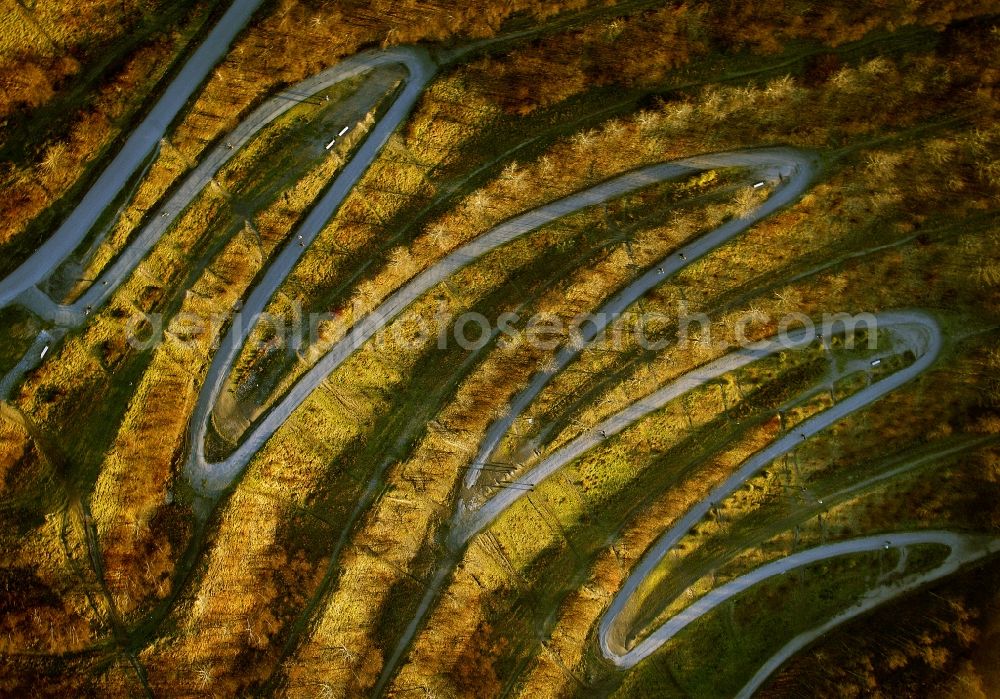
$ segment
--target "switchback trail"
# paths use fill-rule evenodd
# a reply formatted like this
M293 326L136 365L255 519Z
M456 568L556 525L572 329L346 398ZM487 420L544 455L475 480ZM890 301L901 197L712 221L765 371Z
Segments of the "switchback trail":
M435 570L417 612L384 665L374 693L383 693L466 545L539 482L678 397L725 374L787 348L804 346L813 340L803 331L738 349L667 384L590 428L488 497L476 490L484 467L515 422L553 379L633 304L651 290L766 217L797 200L814 181L820 161L815 154L791 148L771 147L702 155L640 167L503 221L418 273L348 331L252 427L228 458L213 464L205 458L205 440L212 411L234 363L266 305L413 108L439 68L424 49L407 47L361 53L276 95L255 110L219 146L208 152L130 243L76 302L61 306L36 286L72 253L165 134L167 127L257 8L261 0L236 0L73 212L31 258L0 283L0 307L17 302L59 327L40 335L31 352L85 322L89 310L103 304L228 161L264 127L292 107L297 100L380 65L401 64L409 71L405 86L267 268L244 301L240 322L231 324L213 358L190 421L185 473L196 491L212 502L230 486L274 433L333 371L422 295L489 252L572 213L619 198L647 186L718 168L741 168L768 187L768 197L745 217L732 219L676 249L607 300L580 330L580 338L559 348L550 362L513 398L504 415L489 428L464 479L448 531L446 555ZM943 342L936 320L919 310L880 312L871 319L894 338L886 357L911 351L915 361L809 418L755 454L661 535L640 560L599 621L598 640L602 654L613 665L626 670L650 655L688 624L754 584L810 563L860 552L932 543L949 547L949 555L937 568L873 590L859 605L791 641L758 671L742 691L749 695L787 658L834 626L896 596L998 550L997 540L946 532L908 532L836 542L797 553L761 567L716 588L634 644L627 643L628 625L623 613L640 586L668 552L708 511L771 461L850 414L873 403L920 375L936 361ZM33 363L26 357L0 384L5 392Z

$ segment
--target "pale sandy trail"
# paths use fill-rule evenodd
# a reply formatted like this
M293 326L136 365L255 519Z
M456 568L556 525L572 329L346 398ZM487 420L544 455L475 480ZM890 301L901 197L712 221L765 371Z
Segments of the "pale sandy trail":
M128 277L181 215L185 209L209 184L220 170L266 126L295 106L306 95L311 95L382 65L401 64L410 72L406 87L371 132L302 225L298 233L311 240L378 154L388 137L405 118L437 68L424 50L403 47L384 51L375 51L358 54L277 94L256 109L215 147L205 155L171 195L155 209L152 217L129 244L74 303L64 305L55 302L32 283L20 286L17 295L4 303L17 302L42 318L64 329L80 327L87 321L89 312L102 306ZM0 383L0 399L6 398L13 386L25 372L39 366L41 359L33 347ZM289 244L278 256L268 273L271 282L284 270L285 276L304 251L303 247ZM44 279L66 258L46 255L38 259L31 275ZM9 284L16 286L23 277L15 277ZM66 254L76 247L77 239Z
M708 364L688 372L665 386L631 404L583 433L524 473L508 482L525 488L504 488L475 510L460 513L450 536L454 546L459 547L485 528L504 511L527 493L529 488L651 413L683 395L734 370L786 349L803 346L816 337L804 331L790 332L786 339L776 338L736 350ZM911 350L917 358L914 363L840 401L830 408L803 422L746 461L724 482L711 491L705 500L695 506L658 542L633 574L643 578L666 551L708 512L713 502L720 502L764 466L795 447L805 439L823 430L853 412L879 399L925 371L936 359L941 347L941 336L937 323L929 316L918 311L882 312L873 316L879 329L898 330L900 339L905 343L900 351ZM628 596L638 581L631 585L627 582L621 594Z
M208 74L228 50L231 43L260 5L262 0L235 0L171 82L150 112L129 136L122 148L104 170L79 203L51 237L12 273L0 281L0 308L7 306L19 295L41 281L81 243L90 229L157 145L172 121L202 83Z
M546 205L505 222L455 252L455 269L507 241L574 211L606 201L649 184L711 169L736 167L748 169L753 176L774 186L769 197L745 217L732 220L674 251L609 299L581 330L579 341L561 347L550 361L508 405L503 418L491 425L464 480L465 493L457 502L448 539L449 550L456 555L471 538L528 491L533 482L548 475L615 433L612 426L602 436L598 428L572 443L570 451L562 450L512 482L524 488L508 487L479 507L466 500L482 473L482 467L518 417L548 383L634 302L682 269L738 235L762 219L796 200L808 187L819 164L814 154L789 148L763 148L699 156L644 167ZM382 693L446 579L454 556L450 556L438 569L411 620L384 667L373 694ZM757 359L759 355L751 348L744 353L719 360L734 366ZM413 293L406 286L398 292L409 303L430 286ZM629 406L635 420L643 406ZM692 385L703 383L707 378L699 377ZM370 335L359 336L358 344Z
M322 381L362 345L424 293L490 251L559 218L657 182L719 167L743 167L774 186L769 198L746 218L734 219L682 247L617 293L594 314L597 319L583 329L582 342L560 348L553 363L514 398L504 418L491 425L465 480L467 490L475 486L485 463L518 417L552 379L629 306L654 287L767 216L797 199L811 183L818 162L812 155L789 148L772 148L713 154L643 167L517 216L479 236L411 279L321 358L253 428L229 458L213 465L204 459L204 441L211 410L239 352L259 315L311 242L330 219L420 97L437 68L423 49L403 48L360 54L266 101L200 162L140 233L75 303L60 306L35 286L69 256L162 137L170 123L257 8L261 0L236 0L73 212L31 258L0 283L0 308L15 301L64 328L82 325L88 309L101 306L147 254L183 210L256 132L295 105L288 95L311 94L382 64L399 63L410 71L405 87L297 230L305 245L292 241L281 250L243 304L243 322L231 326L215 354L191 420L191 446L185 470L198 492L211 497L228 487L271 436ZM749 695L787 658L837 624L997 549L996 543L948 532L911 532L839 542L798 553L762 567L713 590L628 650L618 640L624 631L614 624L642 581L670 549L712 507L776 457L854 411L869 405L926 370L941 351L941 335L933 319L917 310L878 314L879 327L896 328L917 361L810 418L751 458L659 538L633 570L600 622L598 639L604 656L620 668L632 667L701 615L761 580L825 558L878 549L888 539L895 548L922 542L949 545L950 555L937 569L907 578L892 588L877 588L856 607L793 639L759 671L743 691ZM512 483L529 487L677 397L717 377L784 348L766 343L734 352L688 374L622 410L551 455ZM455 553L527 491L508 487L476 508L460 499L448 542ZM376 691L383 687L450 571L443 565L384 671ZM28 355L15 369L19 375L32 367ZM45 334L30 352L51 339Z
M215 357L193 418L191 438L192 450L186 466L192 482L204 495L223 490L239 475L259 449L323 380L421 295L492 250L571 213L611 200L646 186L717 167L745 167L777 185L771 197L746 219L735 219L688 244L662 262L663 274L654 268L624 288L600 309L610 317L620 315L629 305L676 270L721 245L760 219L798 197L809 181L814 163L812 156L787 148L771 148L712 155L651 165L637 169L549 203L505 221L470 241L411 279L356 325L292 386L290 390L251 429L241 444L223 461L208 464L204 456L204 442L210 414L230 368L264 304L291 269L273 265L244 307L242 327L231 329ZM564 366L580 348L560 351Z
M213 149L205 154L176 190L155 211L154 216L76 302L66 305L58 304L32 285L21 287L15 300L45 319L67 327L74 327L86 321L86 308L97 308L107 300L183 212L233 157L266 126L295 106L306 95L311 95L382 65L397 64L405 66L409 72L407 86L336 179L333 187L341 192L337 194L327 193L316 207L322 210L310 219L326 214L328 219L343 198L343 191L349 190L381 149L385 139L402 121L436 69L425 52L418 49L399 48L358 54L275 95L251 113ZM44 256L32 272L44 278L64 259ZM7 284L13 274L0 284ZM285 258L291 256L286 249ZM281 258L274 263L281 265Z
M950 550L947 558L932 570L907 576L891 585L882 585L869 591L858 603L815 628L797 635L766 662L737 694L737 699L748 699L761 687L770 675L795 654L831 630L855 617L864 614L898 596L956 572L963 566L1000 551L1000 539L945 531L916 531L882 535L847 541L802 552L809 555L816 550L816 560L853 552L852 547L862 551L877 550L880 541L883 549L887 543L892 548L904 547L911 544L937 543L948 546ZM794 565L775 568L780 573L811 561L804 558L796 560ZM767 576L758 576L748 582L752 584ZM829 546L842 546L843 550L833 551ZM781 564L789 559L782 559L774 563Z

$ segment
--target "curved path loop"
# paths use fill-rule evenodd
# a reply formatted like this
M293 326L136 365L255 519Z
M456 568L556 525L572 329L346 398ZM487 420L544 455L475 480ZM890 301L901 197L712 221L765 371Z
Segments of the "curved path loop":
M742 167L750 169L759 179L776 186L767 200L745 217L734 219L678 249L618 293L597 311L597 317L581 329L579 341L559 349L548 367L536 375L525 389L514 398L503 418L491 425L472 465L465 478L466 489L472 488L480 476L482 469L515 421L554 376L566 366L630 305L647 292L728 240L798 198L808 187L818 166L818 160L814 154L788 148L768 148L699 156L676 161L672 166L682 168L674 176L723 167ZM660 175L660 180L668 179L671 174L654 166L648 169Z
M436 67L426 51L420 48L402 47L388 50L360 53L277 94L256 109L213 149L205 155L170 197L156 208L150 219L129 244L73 304L58 304L36 286L59 266L83 240L97 216L114 198L115 192L103 193L99 200L85 198L58 231L20 268L0 283L0 307L17 302L42 318L63 328L76 328L86 322L88 311L101 307L222 168L265 127L307 97L381 65L402 64L409 72L406 86L377 124L370 130L362 144L303 222L299 231L306 243L311 242L383 147L389 137L406 117L436 71ZM304 251L299 245L288 244L272 263L262 284L272 289L287 275ZM0 398L4 398L24 373L41 363L34 345L18 365L0 383Z
M205 461L204 444L211 412L236 357L266 303L292 267L281 263L281 257L270 269L244 305L244 322L232 325L214 358L193 416L191 438L192 450L187 463L189 477L205 495L226 488L242 471L252 457L319 384L361 346L423 294L490 251L573 212L608 201L648 185L716 167L745 167L753 169L757 176L779 183L775 194L748 218L732 220L662 261L663 274L654 268L618 293L601 310L612 316L619 314L633 302L672 273L715 248L798 195L809 180L813 159L794 150L775 148L692 158L640 168L507 220L468 242L410 280L355 326L294 384L276 405L269 410L228 458L215 464ZM580 343L559 353L560 370L580 349ZM324 218L311 228L309 219L303 225L307 245L322 225ZM582 330L585 345L603 328L596 325ZM555 371L541 375L548 381ZM333 205L324 215L332 215ZM539 390L545 384L536 382ZM780 184L787 175L788 183Z
M733 474L692 507L648 549L602 616L598 628L598 641L602 654L616 666L626 670L651 654L693 621L745 589L772 576L827 558L892 546L901 547L917 543L940 543L950 546L950 555L937 568L870 591L863 601L818 628L799 635L763 666L743 691L747 696L789 657L833 627L907 591L956 571L960 566L1000 550L1000 540L945 532L916 532L869 537L812 548L763 566L712 591L674 616L634 646L626 648L627 622L623 614L644 581L685 534L708 514L714 503L721 502L768 464L851 413L878 400L927 370L937 358L942 346L941 330L933 318L921 311L895 311L868 316L866 325L890 332L894 347L878 356L883 359L911 351L915 361L806 420L743 462ZM451 550L458 552L537 483L674 399L727 373L784 350L805 347L818 335L801 330L742 348L687 373L597 424L516 478L504 483L508 485L475 509L466 504L457 510L448 539ZM484 462L503 437L491 433L494 442L485 442L478 458ZM523 410L538 391L529 386L530 398L521 395L513 402ZM866 358L847 368L847 373L869 366ZM433 597L428 593L420 610L426 612ZM908 470L912 464L895 469L892 473ZM508 428L512 421L507 415L502 422ZM414 634L418 625L412 623L408 633ZM865 483L883 481L878 475ZM466 482L467 487L475 486L475 479Z
M948 556L934 569L905 576L894 583L871 589L852 607L836 615L820 626L797 635L766 662L737 694L737 699L748 699L761 687L770 675L795 654L834 628L898 596L956 572L963 566L1000 551L1000 538L970 535L949 531L924 530L859 538L813 548L771 563L715 589L671 619L644 642L649 642L648 653L641 643L623 656L615 656L620 667L628 667L655 650L683 627L709 610L760 581L805 565L834 557L898 547L905 556L905 547L910 545L937 544L949 547Z
M404 119L434 73L436 68L425 51L411 48L398 49L358 54L279 93L256 109L233 131L201 160L171 196L156 209L153 217L126 248L77 301L68 305L57 304L34 285L22 286L15 297L0 294L0 306L15 300L46 319L65 326L76 326L84 322L87 307L96 308L107 300L117 287L149 252L185 209L212 180L221 169L262 129L300 102L303 94L311 95L379 66L389 64L401 64L409 70L407 85L318 203L299 231L303 235L315 228L314 237L383 146L390 135ZM61 257L43 257L32 270L37 281L48 275L80 243L88 228L79 228ZM271 268L290 270L303 250L295 244L284 249ZM2 282L5 288L11 278L20 275L16 272ZM77 209L88 208L86 198ZM35 261L35 255L25 264Z
M911 351L917 358L912 364L874 383L799 424L795 428L743 462L736 471L693 507L653 544L633 570L601 619L598 638L603 655L621 668L630 667L653 652L682 628L736 592L721 597L708 595L670 620L633 648L625 650L623 639L627 629L618 623L623 612L645 579L684 536L709 513L713 503L721 502L772 461L793 449L805 439L827 428L851 413L874 402L922 373L936 360L941 348L941 335L937 324L931 317L916 311L878 314L875 318L879 330L890 330L895 341L891 355ZM647 398L632 405L606 421L602 426L610 435L677 396L728 371L726 364L740 366L788 347L788 342L771 340L752 350L741 350L685 375ZM775 566L781 572L824 558L822 550L834 556L847 552L848 542L842 542L792 556L754 571L738 579L743 589L774 574ZM556 458L563 451L573 451L572 443L550 458ZM751 351L758 355L751 358L747 356Z
M745 218L734 219L676 250L609 299L574 341L558 350L553 360L516 395L504 417L491 425L467 474L450 529L447 558L440 564L414 617L384 668L375 691L383 690L466 544L527 491L509 487L483 501L473 491L487 462L513 424L547 384L636 300L686 266L799 197L812 181L819 161L813 154L789 148L765 148L693 157L639 168L507 220L472 240L409 280L319 359L255 425L227 460L208 464L203 451L210 414L239 351L272 296L399 126L438 69L425 50L411 47L362 53L275 96L253 112L194 168L136 237L75 303L60 306L36 287L73 252L164 135L166 128L259 4L260 0L236 0L71 215L28 261L0 283L0 307L18 302L60 327L42 333L28 354L85 322L87 309L99 307L148 253L181 212L255 133L296 104L294 100L383 64L400 63L410 72L405 86L264 273L244 303L242 321L231 325L214 356L190 422L190 449L184 468L196 491L213 499L240 475L253 456L317 386L363 344L425 292L490 251L573 212L617 198L644 186L719 167L742 167L770 185L769 197ZM852 412L872 403L924 371L934 362L942 346L939 328L931 317L918 311L879 313L875 318L879 328L890 330L895 341L892 354L910 350L917 360L811 418L757 453L657 540L633 571L600 621L598 638L603 654L614 664L625 669L645 658L690 622L756 582L809 563L884 546L886 535L821 546L771 563L713 590L631 648L625 647L622 612L642 582L674 544L717 503L773 459ZM777 338L740 349L688 373L599 423L511 482L526 489L675 398L723 374L789 347ZM889 535L892 547L934 542L949 546L949 557L933 571L904 578L897 586L876 588L859 605L791 641L753 677L743 693L753 692L782 661L829 629L899 593L956 570L961 565L998 549L996 543L947 532L915 532ZM27 355L0 384L5 392L34 363ZM811 342L804 332L791 335L792 346Z
M805 439L828 427L853 412L877 400L920 374L934 362L941 348L941 335L937 324L930 316L918 311L886 312L868 317L869 326L891 331L897 343L891 355L911 350L917 359L909 366L874 383L799 424L795 428L746 460L729 478L712 490L704 500L696 505L657 542L620 592L619 597L629 598L638 583L679 539L708 513L713 503L720 502L771 461L792 450ZM805 347L817 338L817 334L801 329L735 351L683 375L654 392L638 400L586 431L509 483L518 487L502 489L473 512L459 512L458 524L451 531L453 546L462 546L526 493L532 486L643 418L686 393L737 369L785 350Z

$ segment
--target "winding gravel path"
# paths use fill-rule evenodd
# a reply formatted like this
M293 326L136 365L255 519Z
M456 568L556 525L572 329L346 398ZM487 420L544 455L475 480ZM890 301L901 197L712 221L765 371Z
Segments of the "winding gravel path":
M505 416L491 425L465 478L450 530L448 554L436 571L415 616L386 663L375 691L383 690L465 546L535 484L679 396L740 367L787 348L789 343L774 339L740 349L688 373L602 421L511 482L524 488L505 488L480 504L471 496L487 462L516 420L551 380L612 322L647 292L767 216L796 200L812 183L818 163L814 154L789 148L764 148L687 158L640 168L544 205L499 224L419 273L355 326L290 388L289 392L257 422L227 460L208 463L203 450L211 412L239 352L270 299L411 110L438 69L425 50L413 47L362 53L275 96L253 112L220 145L204 156L138 235L75 303L60 306L36 287L84 240L88 231L152 151L172 121L259 5L261 0L236 0L70 216L30 259L0 283L0 308L16 301L61 328L43 333L12 373L0 383L5 392L36 361L30 358L62 330L86 323L86 310L102 305L215 175L259 130L292 107L303 94L309 95L382 64L402 64L409 72L406 85L264 273L243 304L243 322L231 325L213 358L191 419L186 473L198 493L213 498L232 484L259 450L323 380L375 334L423 294L490 251L573 212L609 201L648 185L715 168L743 167L771 186L769 197L745 218L731 220L677 250L614 295L582 329L581 342L563 346L548 365L512 401ZM834 626L912 588L957 570L961 565L998 550L997 540L938 531L896 533L839 542L802 551L754 570L709 592L631 647L626 647L622 613L642 583L673 546L719 502L774 459L853 412L873 403L925 371L938 357L942 342L939 327L930 315L914 310L878 313L878 328L890 330L897 343L890 355L910 350L916 361L808 419L745 461L735 472L663 534L643 556L600 620L598 638L602 654L617 667L632 668L697 618L756 583L816 561L881 548L936 543L949 547L949 557L935 569L872 590L859 605L791 641L753 677L742 692L748 696L787 658ZM793 343L804 344L813 338L792 332Z
M372 51L358 54L277 94L256 109L213 149L206 154L167 200L158 206L132 242L127 246L73 304L57 304L34 284L54 271L81 241L89 229L69 226L80 219L88 220L89 214L72 215L46 245L59 245L62 253L50 252L44 245L25 264L31 263L30 274L17 271L0 283L0 306L18 303L44 319L62 328L77 328L87 321L88 311L101 307L147 255L188 206L209 184L220 170L265 127L300 102L304 95L311 95L382 65L399 64L407 68L409 77L405 88L387 112L366 137L364 142L302 224L299 233L310 242L377 155L390 135L404 119L437 69L425 50L404 47L383 51ZM266 279L272 291L283 280L304 251L301 246L289 244L278 256L269 269ZM38 366L42 360L33 347L0 383L0 398L6 398L13 386L25 372ZM98 206L85 198L77 210Z
M1000 551L1000 539L947 531L925 530L859 538L813 548L771 563L716 589L672 619L684 617L685 625L721 602L762 580L810 563L838 556L890 548L901 548L901 555L906 556L906 546L917 544L939 544L949 547L949 555L936 567L927 571L906 576L894 583L873 588L855 605L833 617L820 626L797 635L766 662L737 694L737 699L746 699L753 695L774 671L795 654L834 628L885 603L894 598L956 572L963 566ZM650 652L667 640L667 636L680 630L682 626L668 632L663 626L657 632L657 642ZM708 607L702 612L688 614L688 610L698 605L703 599ZM638 645L633 651L640 650Z
M132 241L101 274L75 303L65 305L57 304L35 286L16 283L21 277L17 271L0 283L0 287L19 286L16 296L0 295L0 307L15 300L47 320L69 327L75 327L86 321L86 308L97 308L105 302L191 203L233 157L265 127L302 101L302 95L312 95L381 65L402 64L410 73L406 88L374 128L299 230L302 235L326 221L380 150L387 138L403 120L435 71L435 67L426 52L420 49L400 48L390 50L358 54L329 69L280 92L256 109L213 149L204 156L172 195L156 209L153 217ZM28 262L34 263L31 276L44 280L79 243L89 228L68 243L68 249L62 257L43 255L44 246ZM271 267L288 271L303 251L297 244L294 250L285 249ZM47 245L61 235L58 231ZM78 209L88 203L85 197ZM67 240L70 236L64 235L58 240ZM60 230L75 219L71 218Z
M650 655L684 628L721 604L761 582L815 562L845 555L904 547L917 544L941 544L949 547L951 555L936 570L958 558L966 559L968 555L967 548L971 541L968 537L950 531L917 531L887 535L873 535L819 546L795 553L761 566L720 586L714 588L676 614L644 639L627 651L619 646L604 654L617 666L624 669L630 668ZM927 578L929 572L920 577Z
M244 301L241 322L232 324L215 353L191 420L191 452L187 461L187 472L194 486L204 494L216 493L229 485L270 437L331 371L356 349L360 337L369 338L381 325L377 315L368 316L340 343L297 382L276 406L265 415L233 453L224 461L210 465L204 458L204 442L212 410L239 352L271 297L377 156L391 135L406 117L436 71L436 67L424 49L401 48L357 57L353 71L341 74L338 81L379 64L400 63L410 71L406 86L383 117L371 130L353 157L349 160L282 250ZM304 89L301 85L293 89L300 91ZM376 312L389 312L387 307Z
M323 380L415 300L459 270L494 249L573 212L608 201L648 185L712 168L742 166L754 169L757 175L779 183L773 196L750 217L731 221L690 244L662 262L664 270L676 270L710 251L798 195L808 181L812 164L811 157L789 149L765 149L688 159L642 167L507 220L465 244L410 280L356 325L292 386L288 393L252 428L247 436L226 460L210 464L204 458L204 441L212 409L232 365L264 306L292 267L278 259L244 306L244 322L233 326L215 357L193 417L192 450L187 463L191 480L205 495L224 489L241 473L252 457ZM609 315L616 315L667 276L653 269L625 288L601 309ZM579 349L562 351L560 370ZM592 339L601 328L597 326L586 330L585 339ZM319 229L305 233L307 244ZM779 184L786 173L789 178L788 184ZM330 214L336 208L331 201Z
M745 460L736 471L694 506L654 543L631 573L602 618L599 628L599 641L604 656L623 667L629 667L667 640L675 631L665 635L660 633L670 622L641 643L639 652L625 651L620 639L625 630L616 625L616 621L643 581L682 538L708 514L713 504L721 502L773 460L793 450L805 439L827 428L853 412L874 402L922 373L936 360L941 347L941 335L936 322L925 314L912 311L876 315L879 330L911 330L898 336L904 341L898 352L911 350L917 358L912 364L855 393L826 410L796 425L794 429ZM621 429L643 415L680 393L703 383L689 374L653 395L667 394L654 401L640 401L609 420L609 429ZM770 342L770 353L781 351L782 343ZM744 577L752 581L758 570ZM720 374L712 370L706 380ZM709 608L700 608L699 616Z
M913 364L870 385L800 424L743 463L727 480L718 486L700 503L694 506L653 548L618 595L627 598L638 584L673 544L708 513L712 503L720 502L768 463L793 449L805 439L819 432L853 412L877 400L922 373L937 357L941 347L941 335L937 324L929 315L916 311L879 313L872 317L878 330L893 330L901 343L900 353L909 349L918 358ZM789 332L787 338L774 338L737 350L685 374L647 396L636 401L577 437L510 483L523 488L504 488L471 513L459 512L459 523L452 530L453 546L461 546L491 523L504 511L527 493L529 488L651 413L683 395L732 371L787 349L806 346L817 337L804 330Z

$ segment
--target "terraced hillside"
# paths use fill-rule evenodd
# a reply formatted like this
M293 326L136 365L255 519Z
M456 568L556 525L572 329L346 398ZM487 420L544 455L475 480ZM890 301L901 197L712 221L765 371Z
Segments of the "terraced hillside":
M10 223L0 295L0 503L5 601L0 613L0 692L7 695L592 697L847 696L992 696L999 693L1000 473L1000 132L997 128L1000 24L990 3L794 4L757 8L725 3L505 4L464 11L457 5L237 1L226 8L198 8L211 22L177 42L177 67L146 78L147 93L100 150L75 152L72 172ZM11 99L10 138L52 150L59 119L26 128L35 105Z

